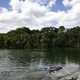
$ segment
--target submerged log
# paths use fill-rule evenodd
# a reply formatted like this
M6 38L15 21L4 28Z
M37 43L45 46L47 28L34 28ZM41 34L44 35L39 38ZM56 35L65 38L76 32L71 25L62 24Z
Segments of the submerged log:
M49 73L50 73L61 70L63 67L61 66L56 66L58 67L52 66L50 66L49 69Z

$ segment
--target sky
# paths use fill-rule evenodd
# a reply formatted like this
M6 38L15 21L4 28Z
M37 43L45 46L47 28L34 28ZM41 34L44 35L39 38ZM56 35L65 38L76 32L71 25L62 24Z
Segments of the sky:
M31 29L41 29L41 28L50 26L57 27L62 26L62 25L66 27L67 28L71 28L76 26L80 26L80 0L0 0L0 33L5 33L11 30L21 27L25 26Z

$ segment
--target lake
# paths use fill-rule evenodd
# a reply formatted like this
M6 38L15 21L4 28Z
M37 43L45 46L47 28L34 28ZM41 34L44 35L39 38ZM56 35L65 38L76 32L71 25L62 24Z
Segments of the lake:
M75 48L73 49L54 49L38 50L40 49L36 50L16 50L12 49L14 50L10 50L4 49L6 50L0 50L0 80L45 80L44 78L47 73L48 73L46 69L48 67L53 65L53 66L55 65L68 66L69 71L72 68L73 70L79 67L80 63L80 49L75 49ZM50 79L45 79L48 80L52 80ZM71 65L71 68L70 67Z

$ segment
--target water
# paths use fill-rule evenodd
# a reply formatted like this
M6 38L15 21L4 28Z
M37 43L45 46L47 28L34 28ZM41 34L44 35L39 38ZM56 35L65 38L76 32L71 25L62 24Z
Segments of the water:
M46 50L0 50L0 80L51 80L51 78L47 77L46 79L46 74L49 72L45 69L49 66L52 65L60 65L64 67L65 66L67 67L65 68L67 72L71 70L72 71L77 70L78 67L79 69L80 61L80 50L78 49L48 49ZM62 74L61 73L61 72L57 72L57 76Z

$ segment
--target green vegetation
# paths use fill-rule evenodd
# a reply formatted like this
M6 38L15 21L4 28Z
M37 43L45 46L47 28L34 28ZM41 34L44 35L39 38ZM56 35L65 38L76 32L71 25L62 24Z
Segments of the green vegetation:
M3 48L14 49L12 48L17 49L37 49L52 48L58 48L56 47L61 48L65 47L68 48L66 47L70 48L68 47L73 48L80 48L80 27L77 27L79 26L69 29L65 29L65 27L63 26L58 27L60 28L50 27L43 28L40 30L30 30L30 29L25 27L21 28L19 28L15 30L10 31L7 33L0 34L0 48Z

